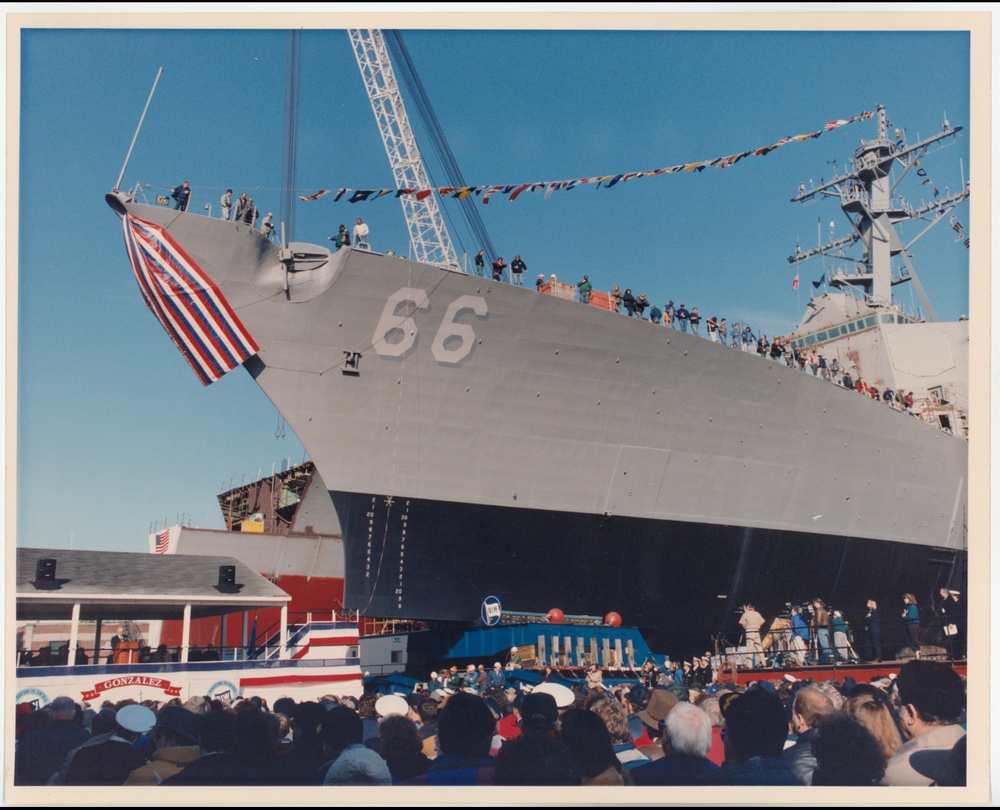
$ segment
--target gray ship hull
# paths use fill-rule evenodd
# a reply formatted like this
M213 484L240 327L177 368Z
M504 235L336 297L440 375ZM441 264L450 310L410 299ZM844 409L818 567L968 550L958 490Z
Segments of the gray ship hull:
M426 619L478 621L483 597L496 596L504 606L542 612L557 607L569 615L604 615L613 610L646 632L646 639L655 650L679 655L702 651L718 635L735 644L740 637L739 614L746 601L755 604L769 619L787 610L786 603L805 604L818 595L853 620L859 620L869 597L888 607L911 589L925 596L944 584L963 580L966 555L923 545L714 524L589 515L409 499L402 512L387 510L384 496L331 494L344 525L346 568L345 603L374 616L419 615ZM888 645L905 643L905 629L891 607L884 611L882 639ZM369 537L369 529L378 540L371 554L366 542L347 542L347 537Z
M735 627L734 609L747 600L774 613L786 602L819 596L859 613L868 597L895 604L904 591L920 593L965 579L967 447L964 441L821 379L702 339L529 290L349 248L327 257L316 246L292 245L297 256L283 264L277 247L240 225L111 199L112 207L161 226L213 280L261 350L244 364L302 441L330 490L345 538L347 604L372 616L474 620L482 597L499 594L510 609L596 614L615 609L630 624L657 628L661 637L698 637Z

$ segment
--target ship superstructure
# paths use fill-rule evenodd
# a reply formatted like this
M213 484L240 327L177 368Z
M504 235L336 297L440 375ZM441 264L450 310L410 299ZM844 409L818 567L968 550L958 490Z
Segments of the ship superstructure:
M310 263L282 262L281 249L238 224L141 204L124 194L108 196L125 225L156 236L143 256L186 255L260 348L244 364L299 437L327 485L344 536L347 607L378 617L472 619L486 595L497 595L519 609L602 615L616 609L628 623L700 639L730 623L732 607L774 593L776 600L822 592L843 603L864 599L862 594L952 583L964 576L967 447L963 440L810 375L702 340L531 290L361 250L294 245Z
M808 250L797 249L787 260L793 267L821 256L833 263L823 274L824 293L811 299L800 324L790 337L793 348L823 353L828 362L836 359L852 383L859 381L885 392L913 395L914 409L922 419L962 436L967 436L969 398L968 321L939 322L922 286L912 261L911 247L969 197L969 186L943 196L936 187L931 200L913 204L900 195L901 183L909 176L927 176L919 162L934 148L963 131L945 121L937 134L907 145L904 132L898 129L893 140L885 107L877 107L877 138L860 143L847 171L817 186L801 184L793 202L808 203L830 196L838 201L850 227L850 234L835 239L833 221L829 241ZM923 312L906 312L892 291L902 284L913 284L921 303ZM909 242L903 239L900 226L917 222L922 228Z
M517 610L595 615L617 612L627 624L657 631L651 643L703 644L708 634L733 630L737 608L750 601L769 615L817 596L852 609L871 598L891 602L904 593L963 586L966 578L968 449L960 429L968 372L965 326L922 323L892 305L893 259L904 262L909 280L919 283L894 226L903 219L943 217L968 191L919 208L896 205L890 166L899 160L907 169L955 128L910 146L888 141L886 111L879 107L877 138L861 144L849 174L799 192L797 200L838 195L852 225L851 235L792 257L794 263L861 244L863 257L851 273L836 274L835 291L813 301L792 343L844 352L844 369L875 384L924 390L960 407L945 432L941 418L932 423L772 360L554 295L463 273L449 261L421 262L347 245L335 251L306 241L277 245L250 225L147 204L141 194L114 189L106 199L121 219L129 257L144 300L205 384L242 364L276 406L321 473L343 538L346 608L380 618L475 620L489 598ZM355 48L370 88L381 86L386 61L370 64L363 36ZM395 119L371 99L384 135Z

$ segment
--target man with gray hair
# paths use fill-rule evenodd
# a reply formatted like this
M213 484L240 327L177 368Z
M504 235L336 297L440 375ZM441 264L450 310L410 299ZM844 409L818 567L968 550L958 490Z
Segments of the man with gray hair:
M720 767L706 758L712 744L711 720L703 710L689 703L680 702L671 709L663 723L662 745L665 757L636 768L631 773L636 785L653 786L677 785L681 786L700 785L713 780Z

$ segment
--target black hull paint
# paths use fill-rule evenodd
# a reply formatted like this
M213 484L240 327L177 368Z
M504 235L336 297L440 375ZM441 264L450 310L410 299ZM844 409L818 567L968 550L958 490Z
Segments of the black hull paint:
M845 614L860 645L862 618L868 598L878 601L883 626L882 642L892 650L906 640L900 617L904 592L916 594L926 625L933 625L933 602L941 586L966 591L967 554L911 544L763 529L568 513L330 492L343 529L345 552L345 606L370 616L478 622L483 598L497 595L506 610L540 612L559 607L566 614L603 616L616 610L626 624L643 628L654 651L685 656L711 648L713 636L723 635L731 645L740 642L739 608L749 601L769 620L783 611L787 603L802 604L818 596Z

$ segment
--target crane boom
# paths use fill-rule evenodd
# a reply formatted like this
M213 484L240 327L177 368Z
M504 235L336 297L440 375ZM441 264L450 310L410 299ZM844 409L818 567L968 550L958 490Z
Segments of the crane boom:
M375 118L389 158L397 188L431 189L431 183L415 140L388 54L382 32L378 29L349 29L349 35ZM413 253L416 260L456 270L460 269L456 253L434 194L429 194L420 199L408 193L399 197L407 224Z

